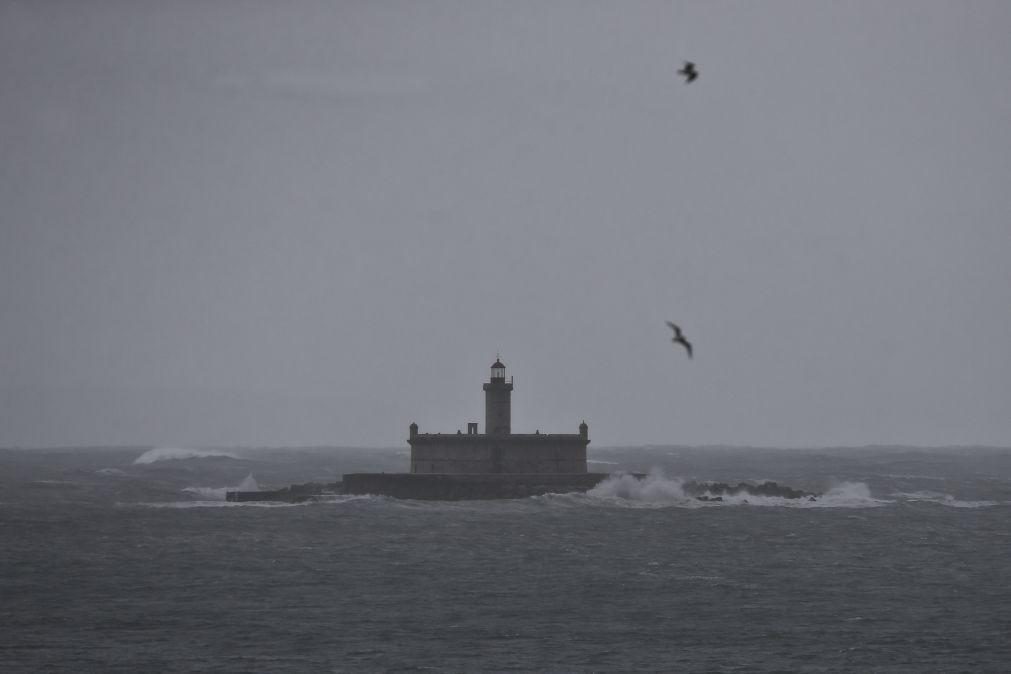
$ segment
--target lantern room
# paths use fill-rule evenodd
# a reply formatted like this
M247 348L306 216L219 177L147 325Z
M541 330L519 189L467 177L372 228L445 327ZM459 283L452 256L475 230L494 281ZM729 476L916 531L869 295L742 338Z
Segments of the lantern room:
M491 380L494 381L498 380L503 382L505 378L505 367L503 363L497 358L495 362L491 365Z

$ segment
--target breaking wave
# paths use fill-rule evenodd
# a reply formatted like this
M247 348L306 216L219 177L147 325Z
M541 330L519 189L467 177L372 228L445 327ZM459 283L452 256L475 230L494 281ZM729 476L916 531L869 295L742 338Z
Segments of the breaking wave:
M707 484L676 478L668 478L658 471L653 471L642 477L628 473L614 474L586 493L583 497L607 504L628 507L689 507L694 508L733 505L766 506L805 508L865 508L886 505L894 502L873 498L867 485L861 482L845 482L834 486L821 495L796 497L769 494L770 485L786 493L798 491L767 482L750 486L738 491L722 489L709 490Z
M873 497L867 484L862 482L843 482L832 487L814 501L806 504L811 507L838 507L861 508L884 506L894 503L893 501Z
M172 460L181 460L199 458L211 458L215 457L220 458L238 459L241 458L232 453L214 450L202 450L183 448L156 448L147 451L134 460L133 464L151 464L159 461Z
M586 492L587 497L612 501L626 501L630 504L659 505L701 505L701 503L684 491L684 480L676 478L668 479L661 472L655 471L641 478L629 473L612 474L601 483Z
M206 501L225 501L227 492L232 491L259 491L260 487L251 472L247 477L242 480L239 485L231 487L186 487L181 491L197 496L199 500Z

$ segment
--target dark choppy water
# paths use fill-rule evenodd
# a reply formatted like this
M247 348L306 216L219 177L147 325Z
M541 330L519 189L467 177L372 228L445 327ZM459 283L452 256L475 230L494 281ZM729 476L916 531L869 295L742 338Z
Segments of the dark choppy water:
M1011 451L874 449L801 451L655 448L593 451L594 470L660 468L669 477L607 486L596 494L549 496L518 501L429 503L361 497L301 506L225 505L222 491L252 477L266 487L319 479L359 470L403 470L404 452L351 450L233 450L232 457L186 458L187 452L97 449L0 452L0 671L22 671L563 671L1011 671ZM769 479L830 494L817 503L751 499L749 503L700 503L682 498L675 476L729 481Z

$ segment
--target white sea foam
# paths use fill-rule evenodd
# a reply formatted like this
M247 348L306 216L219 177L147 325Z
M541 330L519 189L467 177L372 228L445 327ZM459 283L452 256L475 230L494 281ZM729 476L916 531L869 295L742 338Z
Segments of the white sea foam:
M668 479L660 471L654 470L642 478L626 473L613 474L585 493L588 497L628 505L654 506L677 505L691 506L702 503L683 492L684 481L678 478Z
M232 487L186 487L182 491L196 496L203 501L225 501L227 492L232 491L259 491L260 487L251 472L247 477L242 480L239 485Z
M935 501L940 499L944 499L947 495L939 492L929 491L919 491L915 492L896 492L890 495L912 501Z
M159 461L172 460L181 460L199 458L209 458L216 457L223 458L238 459L239 457L232 453L214 450L203 450L184 448L161 447L149 450L134 460L133 464L151 464Z
M992 507L1001 505L1000 502L990 500L972 501L965 501L952 498L948 498L941 502L945 506L957 508L979 508Z
M897 492L891 495L907 501L914 502L928 502L956 508L980 508L997 506L1001 505L1001 502L989 500L961 500L956 498L952 495L939 492L929 491L919 491L917 492Z
M662 472L654 470L644 477L623 473L613 474L586 493L585 497L609 504L631 507L712 507L733 505L766 506L804 508L865 508L891 504L891 501L874 498L866 484L861 482L847 482L836 485L815 499L760 495L744 491L735 494L726 492L711 493L707 491L696 495L706 497L711 500L701 500L693 493L687 493L684 488L686 480L679 478L667 478Z
M842 482L832 487L814 501L804 501L805 507L825 507L864 508L888 505L895 502L873 497L867 484L862 482Z
M95 473L100 475L111 476L124 476L127 474L123 470L116 468L109 467L96 470Z

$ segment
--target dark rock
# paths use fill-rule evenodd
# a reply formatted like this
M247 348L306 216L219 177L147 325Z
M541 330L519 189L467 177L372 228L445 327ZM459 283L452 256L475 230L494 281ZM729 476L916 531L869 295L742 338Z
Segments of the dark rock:
M767 496L791 499L812 498L818 495L808 492L796 489L770 481L763 482L759 484L752 484L743 482L733 485L722 482L703 482L692 481L684 483L683 488L686 493L697 498L705 496L709 498L699 500L710 500L718 496L734 496L743 494L753 496Z

